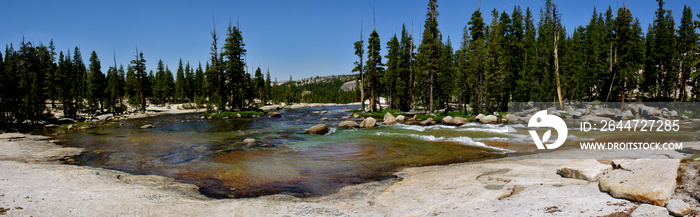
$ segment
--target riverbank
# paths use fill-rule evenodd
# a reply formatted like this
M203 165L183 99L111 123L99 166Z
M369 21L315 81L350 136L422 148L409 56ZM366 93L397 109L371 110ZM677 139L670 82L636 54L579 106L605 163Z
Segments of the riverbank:
M600 191L599 182L563 177L556 170L581 161L572 159L578 154L572 149L541 154L439 166L406 168L395 174L398 178L344 187L337 193L322 197L300 198L284 195L274 195L255 198L214 200L201 196L194 185L179 183L172 179L155 176L134 175L111 170L62 164L80 153L80 149L62 147L49 142L49 137L20 134L0 134L0 172L0 211L9 216L90 216L102 215L113 216L131 215L146 216L194 215L203 216L419 216L437 215L454 216L538 216L546 215L563 216L601 216L615 214L622 215L632 213L638 207L648 208L635 201L616 198ZM681 153L670 152L647 156L632 154L624 158L662 158L677 157ZM680 163L682 172L686 173L694 168L697 177L697 167L687 165L697 165L697 159ZM674 199L691 200L680 186L670 198ZM700 142L683 143L688 150L700 151ZM675 176L677 169L667 168L656 173ZM689 205L698 211L698 202L689 201Z

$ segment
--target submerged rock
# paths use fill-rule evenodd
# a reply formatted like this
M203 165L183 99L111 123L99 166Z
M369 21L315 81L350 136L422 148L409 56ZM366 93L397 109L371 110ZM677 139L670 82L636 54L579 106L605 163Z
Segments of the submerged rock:
M139 128L144 129L154 128L155 126L151 124L147 124L143 125Z
M329 132L328 126L325 124L319 124L307 129L305 132L305 134L312 134L323 135Z
M359 128L364 128L371 129L375 127L377 120L371 117L367 117L369 118L364 119L359 126L361 127Z
M627 199L639 202L653 204L659 206L665 206L667 201L670 200L676 187L676 183L677 171L680 164L680 159L636 159L638 160L615 161L613 163L616 169L609 172L599 178L599 187L601 191L610 193L614 197Z
M277 112L270 112L269 115L271 117L280 117L282 116L281 113Z
M343 121L339 123L338 127L341 128L358 128L360 125L353 121Z

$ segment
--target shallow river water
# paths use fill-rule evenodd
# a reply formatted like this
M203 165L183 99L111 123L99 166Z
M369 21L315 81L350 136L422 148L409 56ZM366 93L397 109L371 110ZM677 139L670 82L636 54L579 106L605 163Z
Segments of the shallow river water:
M121 121L123 126L115 124L84 130L64 132L56 132L63 145L84 148L88 151L75 159L75 164L119 170L135 174L150 174L175 178L180 181L197 185L203 194L214 198L253 197L280 193L303 197L324 195L332 193L347 185L391 178L394 172L404 167L446 164L481 160L522 154L533 150L532 141L526 132L513 133L513 126L470 123L459 127L439 125L433 126L398 125L388 126L381 125L374 129L336 129L337 124L350 114L348 110L359 106L337 106L284 110L280 110L282 117L239 118L220 120L201 119L201 113L157 116L150 118ZM320 123L327 123L331 129L327 135L311 135L303 134L306 129ZM694 134L688 132L670 135L681 141L689 141ZM580 135L571 127L570 140L577 140ZM258 141L254 144L243 144L245 138L253 138ZM143 124L154 124L154 129L139 129ZM615 138L625 138L625 133L614 133Z
M85 148L87 152L75 159L77 164L118 170L136 174L150 174L170 177L199 186L202 193L214 198L237 197L250 197L280 193L298 196L317 196L335 192L346 185L390 178L394 172L403 167L445 164L480 160L505 156L509 150L496 146L509 136L498 126L469 125L460 127L438 126L427 127L402 125L382 126L370 130L360 129L336 129L337 125L353 106L339 106L285 110L281 110L282 118L263 117L216 120L201 119L201 114L164 115L148 118L122 121L123 126L114 125L79 131L59 132L58 138L64 145ZM321 123L327 123L332 130L326 135L311 135L303 134L306 128ZM253 138L258 141L254 144L243 144L244 138ZM154 124L154 129L139 129L144 124ZM321 118L330 119L324 122Z

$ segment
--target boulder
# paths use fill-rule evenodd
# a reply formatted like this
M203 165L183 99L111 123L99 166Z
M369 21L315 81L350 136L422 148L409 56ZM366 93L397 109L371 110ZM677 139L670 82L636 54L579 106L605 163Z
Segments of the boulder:
M398 115L396 118L396 121L399 122L403 123L406 119L406 117L402 115Z
M679 199L672 199L674 200L669 200L666 205L666 207L669 213L675 216L684 216L690 213L692 210L689 204Z
M557 169L557 174L561 175L564 177L569 178L580 179L588 181L597 181L600 175L605 172L612 169L612 166L610 165L600 163L596 160L592 159L586 159L584 160L579 160L565 165Z
M458 126L464 125L464 124L468 123L468 120L466 118L460 117L454 117L452 121L452 124Z
M677 171L680 164L680 159L637 159L635 160L613 161L613 166L617 168L599 177L599 187L601 191L608 192L611 196L659 206L665 206L667 201L670 200L676 187L676 183Z
M429 119L420 122L420 125L425 125L423 126L431 125L434 120L431 118L427 118Z
M442 122L442 124L448 125L452 125L453 123L453 117L449 116L447 116L443 118L441 122Z
M281 113L277 112L270 112L269 115L271 117L280 117L282 116Z
M147 124L143 125L139 128L144 129L154 128L155 126L151 124Z
M386 125L392 125L397 123L397 122L396 118L390 113L388 111L384 116L383 120L383 124Z
M256 143L257 141L253 138L247 138L245 139L244 139L243 143L248 143L248 144L252 143Z
M482 114L478 114L475 118L474 120L478 122L480 122L481 119L485 117L486 116Z
M637 108L639 112L640 116L646 117L647 118L658 117L662 115L662 111L657 108L644 105L638 105Z
M489 116L486 116L480 119L480 122L485 124L489 124L496 123L498 122L498 118L496 116L492 115L487 115Z
M632 217L652 217L669 216L669 213L667 209L663 207L652 205L646 204L642 204L636 208L629 216Z
M343 121L339 123L338 127L341 128L358 128L359 126L360 125L353 121Z
M305 134L312 134L323 135L329 132L328 126L325 124L319 124L309 128L305 131Z
M359 128L364 128L371 129L375 127L377 120L371 117L367 117L369 118L364 119L359 126L361 127Z
M327 121L330 119L328 118L324 118L326 117L319 119L322 121Z
M506 121L510 123L515 123L519 122L519 118L515 115L511 114L507 114L505 117Z

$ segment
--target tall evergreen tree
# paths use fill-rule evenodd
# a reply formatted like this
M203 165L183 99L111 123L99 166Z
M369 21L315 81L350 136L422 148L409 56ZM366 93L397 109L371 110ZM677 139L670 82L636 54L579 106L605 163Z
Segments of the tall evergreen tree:
M437 75L435 88L436 90L435 96L437 104L442 108L446 108L446 113L450 108L449 104L451 101L452 96L454 92L455 80L455 56L451 41L449 35L446 42L441 45L439 72Z
M260 68L258 67L255 72L253 83L253 87L255 88L255 93L257 97L261 102L264 106L267 97L265 94L265 81L264 77Z
M633 90L637 89L639 80L638 72L642 67L644 59L644 50L642 33L639 21L633 17L629 9L623 7L618 10L614 28L615 49L614 74L618 74L619 78L614 86L619 87L619 101L625 102L626 97L631 97Z
M414 76L413 65L414 53L413 36L407 32L405 24L403 24L402 29L400 44L401 51L397 57L400 59L396 73L398 75L395 86L396 96L399 101L398 104L400 110L405 111L409 111L412 106L412 96L414 93Z
M101 111L104 109L105 91L107 85L105 76L101 70L101 63L95 51L91 53L90 61L88 78L87 91L87 97L89 106L93 110L98 109Z
M176 103L183 101L186 97L186 82L183 65L182 59L180 59L178 65L177 72L176 70L175 91L176 91L175 98Z
M480 9L474 11L468 24L469 25L468 32L469 34L468 41L462 43L462 51L466 56L466 60L461 60L462 64L461 68L462 72L465 76L467 87L465 88L466 96L469 96L471 104L470 104L475 112L479 112L484 108L485 88L485 75L487 68L486 37L486 25L483 20ZM466 51L464 50L466 45Z
M424 101L427 109L432 113L435 109L434 105L435 87L437 74L439 69L441 48L440 33L438 26L437 17L439 14L437 11L437 0L430 0L428 6L428 11L426 15L426 20L424 26L424 30L421 43L418 47L417 62L419 63L422 76L426 83L428 95Z
M230 101L232 109L238 109L243 108L246 97L246 82L249 77L245 75L245 67L244 58L246 51L244 47L243 39L240 30L235 26L231 26L229 23L227 37L221 54L224 60L222 63L222 68L225 75L227 95L230 97Z
M379 96L380 80L384 71L382 60L380 53L381 48L381 44L379 36L375 29L373 30L368 41L368 51L367 55L368 59L365 65L366 71L366 77L369 88L370 94L370 111L375 113L377 104L376 100Z
M131 61L132 66L134 73L137 85L138 85L138 89L140 109L142 112L146 110L146 96L145 87L148 77L146 73L146 68L145 64L146 60L143 57L143 53L137 51L136 59Z
M389 100L389 107L393 109L397 107L396 102L397 104L396 96L398 93L395 83L396 85L399 80L399 74L401 70L401 58L402 48L396 34L387 43L388 54L384 57L386 57L387 61L386 65L387 67L385 71L384 76L382 76L381 81L384 85L385 89L384 91L387 95Z
M676 38L674 28L675 23L672 15L669 10L664 9L664 0L657 0L659 7L655 13L656 17L647 32L646 43L647 57L645 62L644 77L645 79L643 87L649 92L652 98L661 99L668 99L672 97L672 94L678 82L678 77L674 70L673 62L677 54L675 42Z
M365 68L363 59L364 55L364 41L362 40L362 33L360 33L361 35L361 39L358 41L354 42L354 45L355 55L358 56L359 60L354 62L355 68L353 68L352 72L359 72L359 75L357 81L357 86L359 90L360 94L360 99L361 107L364 111L365 107L365 96L366 98L365 91L366 86L365 84L364 73L363 73Z
M682 102L688 100L686 88L687 89L689 83L692 83L691 76L691 72L699 70L695 67L695 62L698 58L698 46L700 42L700 39L695 29L696 27L695 21L693 21L693 13L691 8L686 5L684 7L680 24L678 31L678 46L677 44L679 60L678 62L680 74L677 94L680 94L675 98Z
M483 87L486 90L483 95L484 99L485 109L490 112L501 111L506 108L508 100L508 95L506 85L507 76L505 70L505 50L502 44L505 44L503 36L503 27L499 20L499 13L495 8L492 12L492 22L488 30L486 49L486 69L483 78Z

